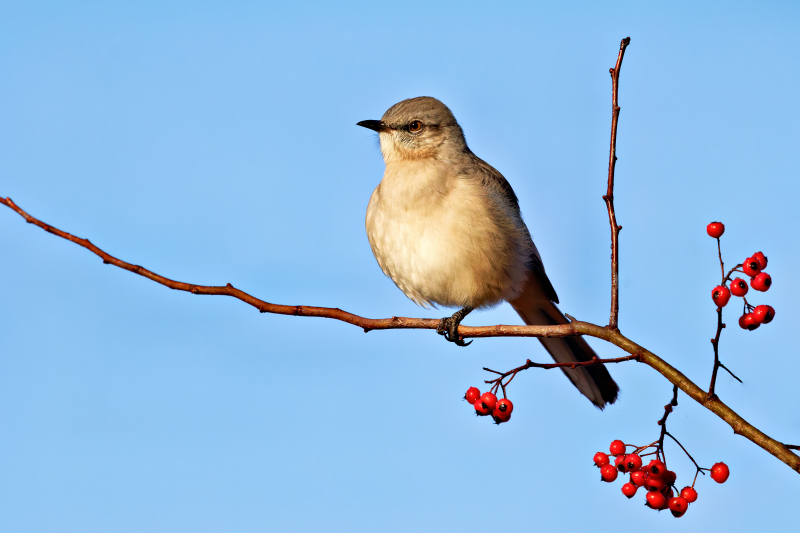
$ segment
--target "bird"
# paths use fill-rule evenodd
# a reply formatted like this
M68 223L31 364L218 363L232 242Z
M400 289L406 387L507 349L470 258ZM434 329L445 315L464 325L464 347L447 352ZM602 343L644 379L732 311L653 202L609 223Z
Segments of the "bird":
M559 298L546 273L542 259L522 218L518 199L509 183L501 173L473 153L468 146L462 129L450 109L436 98L424 96L404 100L390 107L379 120L361 120L357 125L377 132L385 165L384 176L371 195L366 214L365 226L371 249L381 269L407 297L422 307L459 307L453 315L441 319L437 332L459 346L469 345L458 336L458 325L472 310L490 308L506 300L527 325L553 325L570 323L557 306ZM600 409L617 401L619 387L602 364L561 369L578 390ZM555 361L561 363L590 361L597 355L582 336L538 339Z

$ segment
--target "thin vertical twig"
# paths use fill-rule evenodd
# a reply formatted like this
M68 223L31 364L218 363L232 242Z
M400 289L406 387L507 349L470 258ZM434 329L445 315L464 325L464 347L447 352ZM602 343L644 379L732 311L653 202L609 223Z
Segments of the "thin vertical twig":
M716 397L715 388L718 370L721 364L719 360L719 343L722 329L726 327L722 320L722 308L717 308L718 319L716 335L711 341L714 351L714 363L711 380L707 396L708 398L712 398Z
M614 205L614 190L615 168L617 159L616 152L617 129L620 110L618 103L619 77L621 66L625 51L630 42L630 37L626 37L621 42L616 64L614 68L609 69L612 79L612 120L607 193L603 197L608 209L611 232L611 267L612 272L611 279L611 306L609 323L607 327L612 330L618 331L619 299L619 247L618 243L619 233L622 227L617 224Z

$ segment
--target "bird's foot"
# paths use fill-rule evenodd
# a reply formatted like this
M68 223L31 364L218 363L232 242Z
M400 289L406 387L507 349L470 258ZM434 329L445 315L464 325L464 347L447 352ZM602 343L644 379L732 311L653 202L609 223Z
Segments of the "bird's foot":
M442 318L437 328L437 333L444 336L447 341L455 343L458 346L468 346L473 341L465 342L458 336L458 327L463 319L474 309L472 308L466 307L454 313L451 317Z

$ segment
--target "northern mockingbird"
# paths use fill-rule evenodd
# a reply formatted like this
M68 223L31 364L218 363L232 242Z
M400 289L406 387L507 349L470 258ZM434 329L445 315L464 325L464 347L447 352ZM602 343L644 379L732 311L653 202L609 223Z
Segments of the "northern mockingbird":
M434 97L419 97L402 101L389 108L380 120L365 120L357 124L378 132L381 150L386 166L383 178L372 194L366 213L366 229L373 253L383 271L414 302L424 307L435 305L461 308L454 315L442 319L438 332L459 346L467 346L457 335L458 324L470 311L508 301L528 325L564 324L569 322L557 307L558 297L545 272L542 260L522 219L517 198L510 185L498 171L472 153L468 147L462 130L451 111ZM562 369L574 385L600 409L616 400L619 388L603 365ZM596 354L582 337L539 338L556 362L590 361Z

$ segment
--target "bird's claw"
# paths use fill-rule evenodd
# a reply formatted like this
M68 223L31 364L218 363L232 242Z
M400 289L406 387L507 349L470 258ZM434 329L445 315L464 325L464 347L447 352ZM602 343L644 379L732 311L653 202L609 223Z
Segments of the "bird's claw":
M464 347L469 345L474 341L464 342L458 334L458 327L461 321L471 309L467 310L462 309L454 314L454 316L442 318L437 328L437 333L443 336L448 342L452 342L458 346Z

